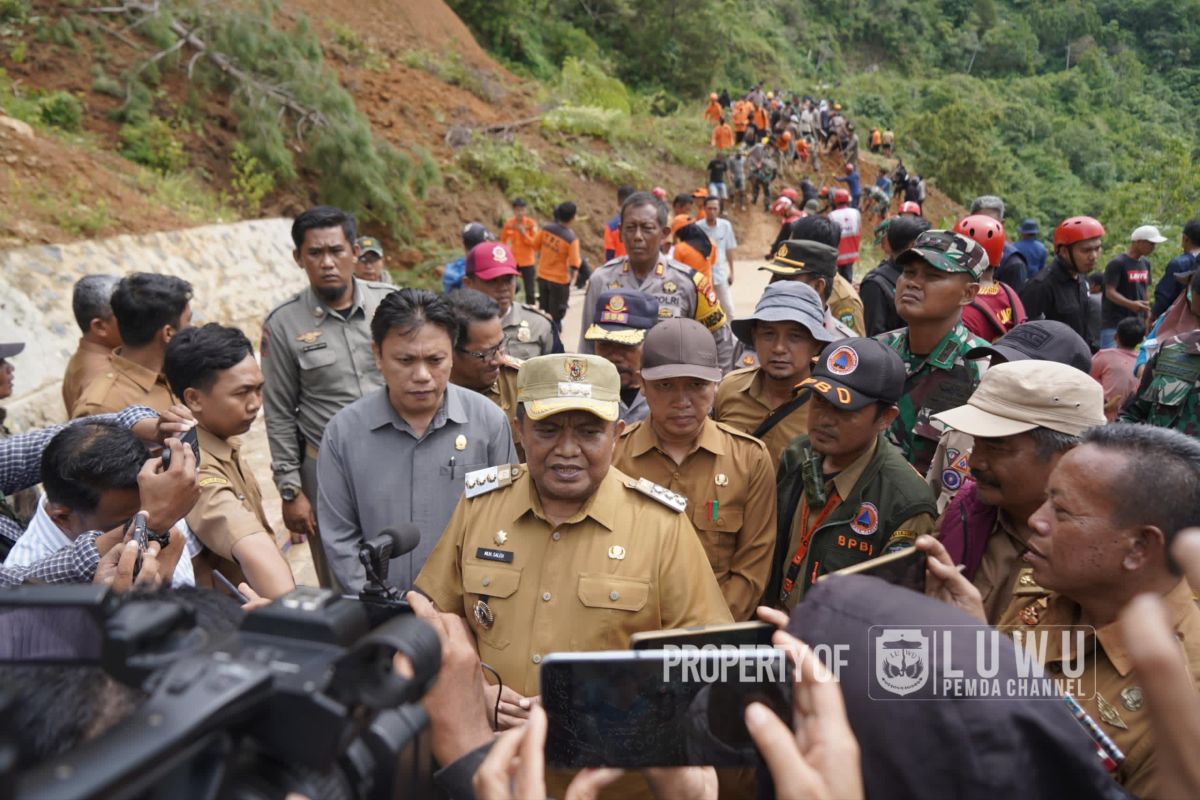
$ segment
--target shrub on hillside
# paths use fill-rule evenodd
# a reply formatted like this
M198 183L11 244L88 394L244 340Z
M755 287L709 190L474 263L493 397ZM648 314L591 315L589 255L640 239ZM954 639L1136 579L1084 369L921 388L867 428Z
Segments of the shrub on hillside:
M548 131L576 135L593 136L607 141L627 131L629 127L629 115L616 110L584 106L563 106L544 115L541 120L541 127Z
M567 57L563 63L559 84L562 96L570 103L580 106L588 106L620 112L627 117L630 113L630 103L627 89L620 80L609 75L597 65L572 57Z
M509 197L524 197L532 207L545 214L549 213L558 199L553 179L545 169L539 156L516 141L507 142L486 138L477 138L468 146L460 150L456 157L459 165L478 178L496 185Z
M156 116L148 115L135 122L126 122L119 131L120 151L127 158L164 174L178 171L186 167L188 160L182 144L166 121Z
M69 92L61 91L54 91L41 96L38 100L39 115L42 122L48 125L69 131L77 131L82 126L83 106L79 98Z

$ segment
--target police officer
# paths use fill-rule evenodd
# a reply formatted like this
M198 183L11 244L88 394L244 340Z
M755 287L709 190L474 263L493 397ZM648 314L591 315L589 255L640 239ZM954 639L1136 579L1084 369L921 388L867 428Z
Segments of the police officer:
M750 620L763 593L770 570L775 534L775 474L769 452L762 442L730 426L709 419L721 375L714 342L706 329L692 319L664 320L646 334L640 373L649 408L648 418L627 428L618 441L614 462L622 472L652 480L689 499L687 513L707 554L709 563L735 620Z
M511 358L506 354L498 307L494 300L479 291L463 288L446 295L458 323L458 329L450 378L450 382L482 394L501 408L509 419L519 459L523 462L524 456L519 444L516 416L516 398L517 374L521 362Z
M901 449L907 459L923 476L928 471L945 425L933 419L934 414L965 403L977 385L987 364L966 358L972 348L988 346L986 341L972 335L961 323L962 308L970 304L980 288L978 281L988 263L986 253L976 241L948 231L932 230L922 233L910 247L895 259L901 273L896 289L896 310L908 326L879 337L902 357L907 375L898 415L888 431L889 439Z
M580 352L594 353L594 344L586 339L586 332L591 325L598 297L604 290L625 288L641 291L654 297L659 303L659 317L688 317L697 320L710 331L717 345L722 371L729 371L733 357L733 341L726 314L719 302L714 288L704 275L661 255L660 248L669 233L667 208L661 201L649 193L639 192L630 196L621 209L621 236L627 250L627 256L611 261L595 271L589 280L582 316Z
M768 598L790 609L820 576L913 544L918 535L932 532L936 511L931 490L883 434L897 415L904 384L904 366L896 353L874 339L852 338L828 344L809 377L799 384L810 396L808 435L797 437L784 451L779 467L778 545Z
M659 321L657 301L651 296L632 289L617 289L602 292L597 299L592 324L585 332L585 339L594 343L597 355L610 361L616 368L621 380L620 401L620 419L628 426L645 418L649 410L641 385L640 372L644 338L647 331Z
M261 359L265 382L263 403L274 478L281 497L284 523L297 542L299 534L308 536L314 564L321 586L330 586L331 577L316 522L317 458L325 426L336 412L384 383L372 354L370 322L379 303L394 287L355 278L357 254L354 219L343 211L329 206L316 206L300 214L292 225L293 257L308 278L309 286L272 310L262 326Z
M507 245L485 240L471 248L466 257L463 286L485 293L499 305L506 352L512 357L523 360L553 352L561 352L561 345L558 341L550 317L535 306L515 303L514 298L518 272L515 260Z
M502 717L524 717L520 701L539 694L539 668L546 652L624 649L635 632L732 621L688 514L687 499L646 479L633 478L611 467L614 447L624 425L618 420L619 376L612 364L596 356L550 355L524 362L518 378L519 419L528 465L498 465L466 475L466 490L441 538L416 579L416 586L442 609L463 615L475 636L480 658L497 670L505 687Z
M1200 436L1200 328L1175 335L1166 340L1144 369L1137 393L1120 414L1120 421L1143 423L1173 429L1192 436ZM1186 308L1172 310L1182 321L1188 312L1200 319L1200 293L1190 284L1186 290ZM1184 278L1194 276L1195 271L1181 274Z

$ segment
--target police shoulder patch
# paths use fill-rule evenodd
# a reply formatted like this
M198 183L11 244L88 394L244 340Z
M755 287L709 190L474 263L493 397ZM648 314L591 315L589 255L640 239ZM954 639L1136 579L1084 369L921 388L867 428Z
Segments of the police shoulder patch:
M630 477L625 483L626 487L639 492L678 512L686 511L687 498L682 495L669 490L644 478L635 479Z

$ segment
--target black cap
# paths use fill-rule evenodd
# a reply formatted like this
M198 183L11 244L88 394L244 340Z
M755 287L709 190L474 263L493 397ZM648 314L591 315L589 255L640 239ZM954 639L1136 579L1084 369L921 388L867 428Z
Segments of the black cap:
M465 225L462 231L462 239L465 250L469 251L479 244L485 241L493 241L494 237L490 231L482 224L477 222L472 222Z
M1054 320L1036 320L1026 322L1015 327L992 344L971 349L964 356L969 359L992 357L992 365L1010 361L1031 360L1053 361L1071 366L1090 374L1092 356L1089 346L1077 332L1064 323Z
M904 363L894 350L877 340L868 338L846 338L827 345L812 370L811 376L800 383L799 388L808 388L822 396L837 408L851 411L860 409L877 402L893 405L903 396L906 373Z
M809 240L788 240L781 243L774 254L770 263L759 268L780 276L791 277L804 273L819 275L831 278L837 273L837 248L822 243Z

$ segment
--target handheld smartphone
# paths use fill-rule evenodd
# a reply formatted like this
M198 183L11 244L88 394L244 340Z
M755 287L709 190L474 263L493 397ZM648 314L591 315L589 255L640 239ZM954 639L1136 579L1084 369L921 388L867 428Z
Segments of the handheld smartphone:
M195 460L196 466L200 467L201 459L197 428L194 424L191 428L178 437L183 444L191 447ZM170 465L170 449L165 447L162 449L162 466L164 470L169 469Z
M697 626L693 627L633 633L630 638L630 647L634 650L662 649L668 646L681 647L687 645L702 647L706 645L742 647L770 646L772 637L776 629L772 624L756 621Z
M791 727L793 668L785 650L772 648L676 649L549 654L541 664L541 697L548 719L545 759L550 767L573 769L598 766L629 768L691 766L747 766L760 764L760 757L744 724L744 710L751 701L763 702Z
M925 592L926 554L913 547L908 547L903 549L820 576L818 582L834 576L858 574L875 576L889 582L921 593Z
M146 515L140 511L133 517L131 539L137 544L138 550L138 554L135 563L133 576L136 580L142 566L143 556L147 548L149 542L149 538L146 521Z

